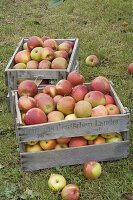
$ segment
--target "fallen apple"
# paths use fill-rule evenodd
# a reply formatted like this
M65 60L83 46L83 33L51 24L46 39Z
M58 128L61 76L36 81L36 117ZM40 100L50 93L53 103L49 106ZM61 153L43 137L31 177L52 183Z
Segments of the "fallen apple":
M83 164L83 173L85 177L85 178L93 180L96 179L100 177L102 172L102 168L100 164L101 163L99 163L96 161L89 161Z
M48 180L48 184L49 188L53 190L54 191L61 191L66 185L66 180L62 175L58 174L51 174Z
M97 56L95 55L89 55L86 59L86 64L92 67L99 65L100 62Z
M80 198L80 191L79 187L75 184L69 184L65 186L61 192L61 196L63 199L64 200L79 200Z
M133 63L130 63L128 66L128 72L131 74L133 74Z

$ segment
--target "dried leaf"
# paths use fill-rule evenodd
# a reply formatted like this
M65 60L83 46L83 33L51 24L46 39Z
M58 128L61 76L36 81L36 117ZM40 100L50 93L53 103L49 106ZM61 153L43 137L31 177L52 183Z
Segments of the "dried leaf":
M64 2L64 0L50 0L48 3L48 8L52 8L57 6Z
M122 196L126 198L128 200L133 200L133 193L123 193L123 195Z

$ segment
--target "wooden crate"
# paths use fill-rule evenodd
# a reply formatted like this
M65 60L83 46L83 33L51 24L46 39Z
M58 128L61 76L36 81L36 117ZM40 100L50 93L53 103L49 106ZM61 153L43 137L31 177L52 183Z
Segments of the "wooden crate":
M129 121L130 114L127 108L123 107L123 106L120 100L112 86L111 85L111 89L110 93L115 100L116 104L119 108L122 114L113 115L109 115L105 117L99 117L79 118L72 120L48 123L35 125L25 126L22 125L21 115L17 104L18 100L17 91L15 93L16 111L17 115L16 120L16 135L19 143L20 149L20 158L23 170L28 171L37 170L52 167L69 165L80 164L88 160L96 160L101 161L110 160L114 160L127 157L128 156L129 140L129 131L130 119ZM108 143L97 145L90 145L82 147L69 148L58 150L43 151L39 152L32 153L24 152L24 144L30 141L36 141L46 139L53 139L63 137L71 137L88 135L95 134L110 133L112 132L121 132L123 137L123 141L115 143L108 144Z

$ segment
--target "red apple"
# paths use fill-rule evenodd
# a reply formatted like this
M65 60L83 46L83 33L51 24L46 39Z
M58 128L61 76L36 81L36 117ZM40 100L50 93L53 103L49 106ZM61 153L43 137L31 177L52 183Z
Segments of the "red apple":
M42 48L41 52L41 56L42 60L47 60L52 61L53 60L55 56L54 55L54 50L53 49L49 47L44 47L46 48Z
M27 65L27 69L37 69L39 64L38 61L32 60L28 62Z
M59 57L63 57L64 59L68 60L68 53L67 52L62 50L63 51L55 51L55 58Z
M51 62L48 60L43 60L40 62L39 63L38 69L50 69L51 67Z
M106 102L105 97L103 93L99 91L91 91L89 92L85 95L84 100L89 102L89 104L90 102L93 108L99 105L105 105Z
M18 86L18 92L19 96L29 96L33 97L38 93L38 89L37 86L33 80L25 80L21 82Z
M82 137L72 137L69 143L69 147L75 147L86 146L87 144L87 140Z
M16 69L26 69L27 67L25 63L18 63L14 65L13 68Z
M84 99L85 95L88 93L88 89L86 85L78 85L74 87L73 88L71 94L71 95L75 100L75 102L77 102Z
M69 53L70 53L72 48L70 44L68 42L64 42L58 45L58 49L59 51L64 50Z
M37 36L33 36L29 38L27 42L28 49L30 50L30 51L36 47L43 47L44 46L43 42L41 38Z
M80 101L79 101L75 104L74 113L76 116L76 117L80 118L84 118L89 117L91 116L92 108L91 104L89 102L82 100Z
M109 104L105 106L105 107L107 111L108 115L113 115L120 114L120 109L118 108L119 107L113 104Z
M48 39L44 41L44 47L49 47L53 49L53 50L57 50L58 46L56 40L52 39Z
M50 112L55 110L55 104L53 98L46 94L43 95L45 96L40 96L40 97L37 102L37 107L41 109L41 111L42 109L45 114L51 113Z
M104 137L103 137L100 135L99 134L93 142L93 144L102 144L106 142Z
M47 36L45 35L41 38L43 41L43 42L48 39L51 39Z
M67 79L72 85L73 86L80 85L84 83L85 79L78 71L73 71L69 73L67 77Z
M35 47L34 50L33 48L30 54L30 55L33 61L34 60L40 62L42 59L41 54L41 50L44 48L40 47Z
M68 96L66 96L62 98L58 101L57 106L57 110L61 112L65 115L66 115L70 114L74 112L75 102L75 101L72 97Z
M63 200L80 200L80 191L79 187L75 184L69 184L65 186L61 192L61 196Z
M27 125L31 125L45 123L47 122L47 118L46 115L41 109L37 108L31 108L31 109L27 111L24 117L24 123Z
M48 113L47 118L48 118L48 122L54 122L64 120L64 114L62 112L58 111L50 111L52 112Z
M26 152L35 152L42 151L43 150L39 144L38 143L34 145L28 145L27 143L26 148Z
M54 69L66 69L68 65L67 62L68 61L64 58L62 57L58 57L54 59L51 64L51 68Z
M20 111L25 112L26 112L30 109L36 107L36 102L34 98L33 97L25 96L21 96L18 101L18 106L20 110Z
M105 98L106 102L105 105L111 104L115 104L115 100L114 99L111 95L107 94L105 94Z
M52 97L56 96L56 86L54 85L48 85L43 88L43 93L46 94L50 95Z
M17 63L25 63L25 64L29 61L31 60L30 53L28 50L24 50L20 51L16 54L14 58L16 64Z
M86 59L86 64L92 67L99 65L100 62L97 56L95 55L89 55Z
M67 138L63 137L62 138L58 138L56 139L58 144L68 144L71 139L70 137L65 137Z
M56 88L57 94L64 96L69 95L70 94L72 90L72 86L70 82L67 80L63 79L61 80L56 84Z
M56 139L50 139L48 140L43 140L39 141L39 143L42 149L47 150L49 150L54 149L57 143L56 144Z
M133 63L130 63L128 66L128 72L131 74L133 74Z
M54 103L55 101L55 106L57 106L58 101L64 96L61 95L57 95L53 97Z
M96 161L89 161L83 164L83 173L85 177L85 178L93 180L96 179L100 177L102 172L102 168L100 164L101 163L99 163Z
M110 90L110 84L108 79L102 76L99 76L97 77L93 80L92 80L90 85L91 89L91 90L95 91L99 91L103 93L104 94L108 94Z
M42 92L39 93L34 96L35 101L37 102L41 96L45 96L46 95Z
M104 107L106 106L101 105L94 107L92 110L91 117L96 117L103 116L107 116L108 114L107 109Z
M68 43L71 47L72 49L74 47L74 43L75 42L71 41L67 40L69 41L65 41L65 43Z

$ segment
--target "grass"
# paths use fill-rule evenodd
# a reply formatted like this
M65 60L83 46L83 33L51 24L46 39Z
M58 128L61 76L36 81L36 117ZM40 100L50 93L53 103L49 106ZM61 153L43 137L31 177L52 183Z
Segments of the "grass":
M18 43L23 36L28 37L34 35L42 36L47 35L53 38L59 38L78 37L80 41L79 48L79 55L80 71L85 77L87 82L99 75L103 75L113 81L114 87L124 106L130 109L133 107L133 77L127 73L127 67L129 63L133 62L133 17L132 13L133 3L131 0L121 0L117 1L101 0L93 1L89 0L75 1L67 0L59 6L50 10L46 9L47 1L37 0L29 1L21 0L0 0L0 64L0 113L0 188L0 200L7 200L29 199L38 200L60 200L61 198L59 193L52 192L48 187L47 182L50 174L54 172L62 174L66 178L68 183L74 182L79 185L81 193L81 200L124 200L123 193L132 192L133 186L133 150L132 135L133 127L132 122L130 128L130 152L128 158L115 161L105 162L101 162L103 170L102 176L97 181L87 181L83 176L82 169L82 165L71 166L42 170L36 172L28 173L22 172L20 167L19 152L17 141L16 141L13 116L8 112L6 100L7 92L7 88L5 82L4 70ZM94 68L85 66L85 58L90 54L97 54L101 61L101 65ZM133 121L133 117L131 112L131 122Z

